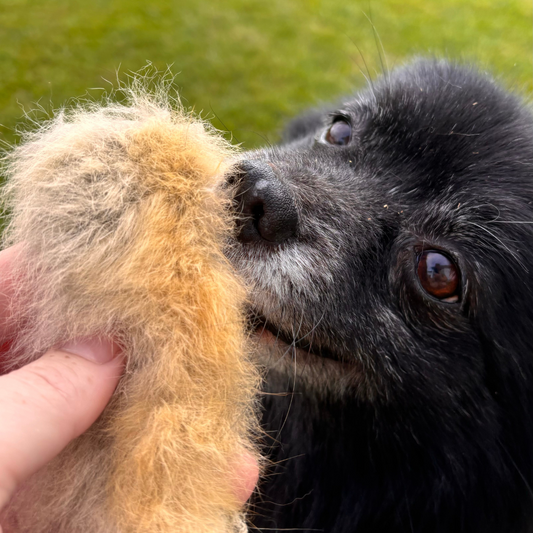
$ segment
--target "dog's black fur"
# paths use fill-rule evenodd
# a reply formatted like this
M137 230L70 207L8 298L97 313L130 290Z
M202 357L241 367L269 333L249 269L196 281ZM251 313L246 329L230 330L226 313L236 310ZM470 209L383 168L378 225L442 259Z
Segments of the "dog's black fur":
M254 287L253 306L259 322L287 344L263 333L264 362L268 369L263 423L269 437L265 448L272 461L253 504L252 521L260 531L290 531L338 533L523 533L533 529L533 118L525 104L473 69L441 61L419 60L384 77L372 87L343 102L333 113L316 111L292 123L282 145L247 154L250 161L266 163L291 196L298 215L297 229L280 243L246 239L235 249L236 263ZM455 261L461 276L458 303L439 300L425 292L417 276L417 261L422 249L442 251ZM328 143L325 133L338 118L351 123L352 139L345 147Z

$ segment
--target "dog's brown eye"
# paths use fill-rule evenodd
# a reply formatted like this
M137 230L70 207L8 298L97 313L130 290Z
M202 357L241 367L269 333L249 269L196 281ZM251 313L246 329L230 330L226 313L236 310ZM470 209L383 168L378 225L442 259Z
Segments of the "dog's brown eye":
M447 256L437 251L425 251L420 254L418 261L417 273L423 289L431 295L446 302L457 302L459 299L459 270L453 261Z
M351 135L352 131L351 125L347 122L342 120L338 120L330 127L326 134L325 138L328 143L336 145L345 145L349 143L351 139Z

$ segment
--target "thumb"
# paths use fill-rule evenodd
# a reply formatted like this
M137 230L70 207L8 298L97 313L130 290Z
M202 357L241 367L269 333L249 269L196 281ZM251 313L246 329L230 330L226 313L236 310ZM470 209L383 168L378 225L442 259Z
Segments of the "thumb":
M103 410L117 386L123 365L123 359L117 346L110 340L95 338L68 343L60 349L49 351L39 359L9 374L0 377L0 509L6 505L18 485L52 459L73 439L89 428Z

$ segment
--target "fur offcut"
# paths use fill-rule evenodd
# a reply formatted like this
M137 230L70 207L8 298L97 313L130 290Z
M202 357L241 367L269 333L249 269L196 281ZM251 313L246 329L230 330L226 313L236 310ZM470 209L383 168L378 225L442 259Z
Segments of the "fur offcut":
M21 490L8 508L6 518L22 533L137 533L146 532L215 533L246 530L241 505L231 490L232 464L243 448L255 454L250 437L255 421L253 396L259 380L246 352L242 306L246 292L221 253L233 225L220 182L232 149L205 124L184 111L161 91L154 96L132 89L127 106L107 102L62 113L15 150L7 161L4 203L12 215L5 236L5 245L22 243L15 279L22 279L13 320L24 325L12 349L13 363L19 364L39 357L44 351L72 339L98 335L116 339L127 355L126 372L111 402L99 420Z

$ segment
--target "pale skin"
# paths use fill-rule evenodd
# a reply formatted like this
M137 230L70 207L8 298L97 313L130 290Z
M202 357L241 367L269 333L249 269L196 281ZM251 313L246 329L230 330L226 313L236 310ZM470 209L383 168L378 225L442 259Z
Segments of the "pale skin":
M72 440L88 429L104 409L119 381L124 366L124 356L119 348L112 340L92 338L72 341L59 348L51 349L39 359L19 369L0 376L0 511L8 503L16 488L58 454ZM0 345L5 346L17 333L6 326L8 315L14 292L9 273L15 257L15 249L9 248L0 253ZM247 501L255 487L258 477L258 465L251 455L244 453L235 458L235 479L230 481L233 485L234 493L243 504ZM2 356L0 352L0 374L2 367Z

